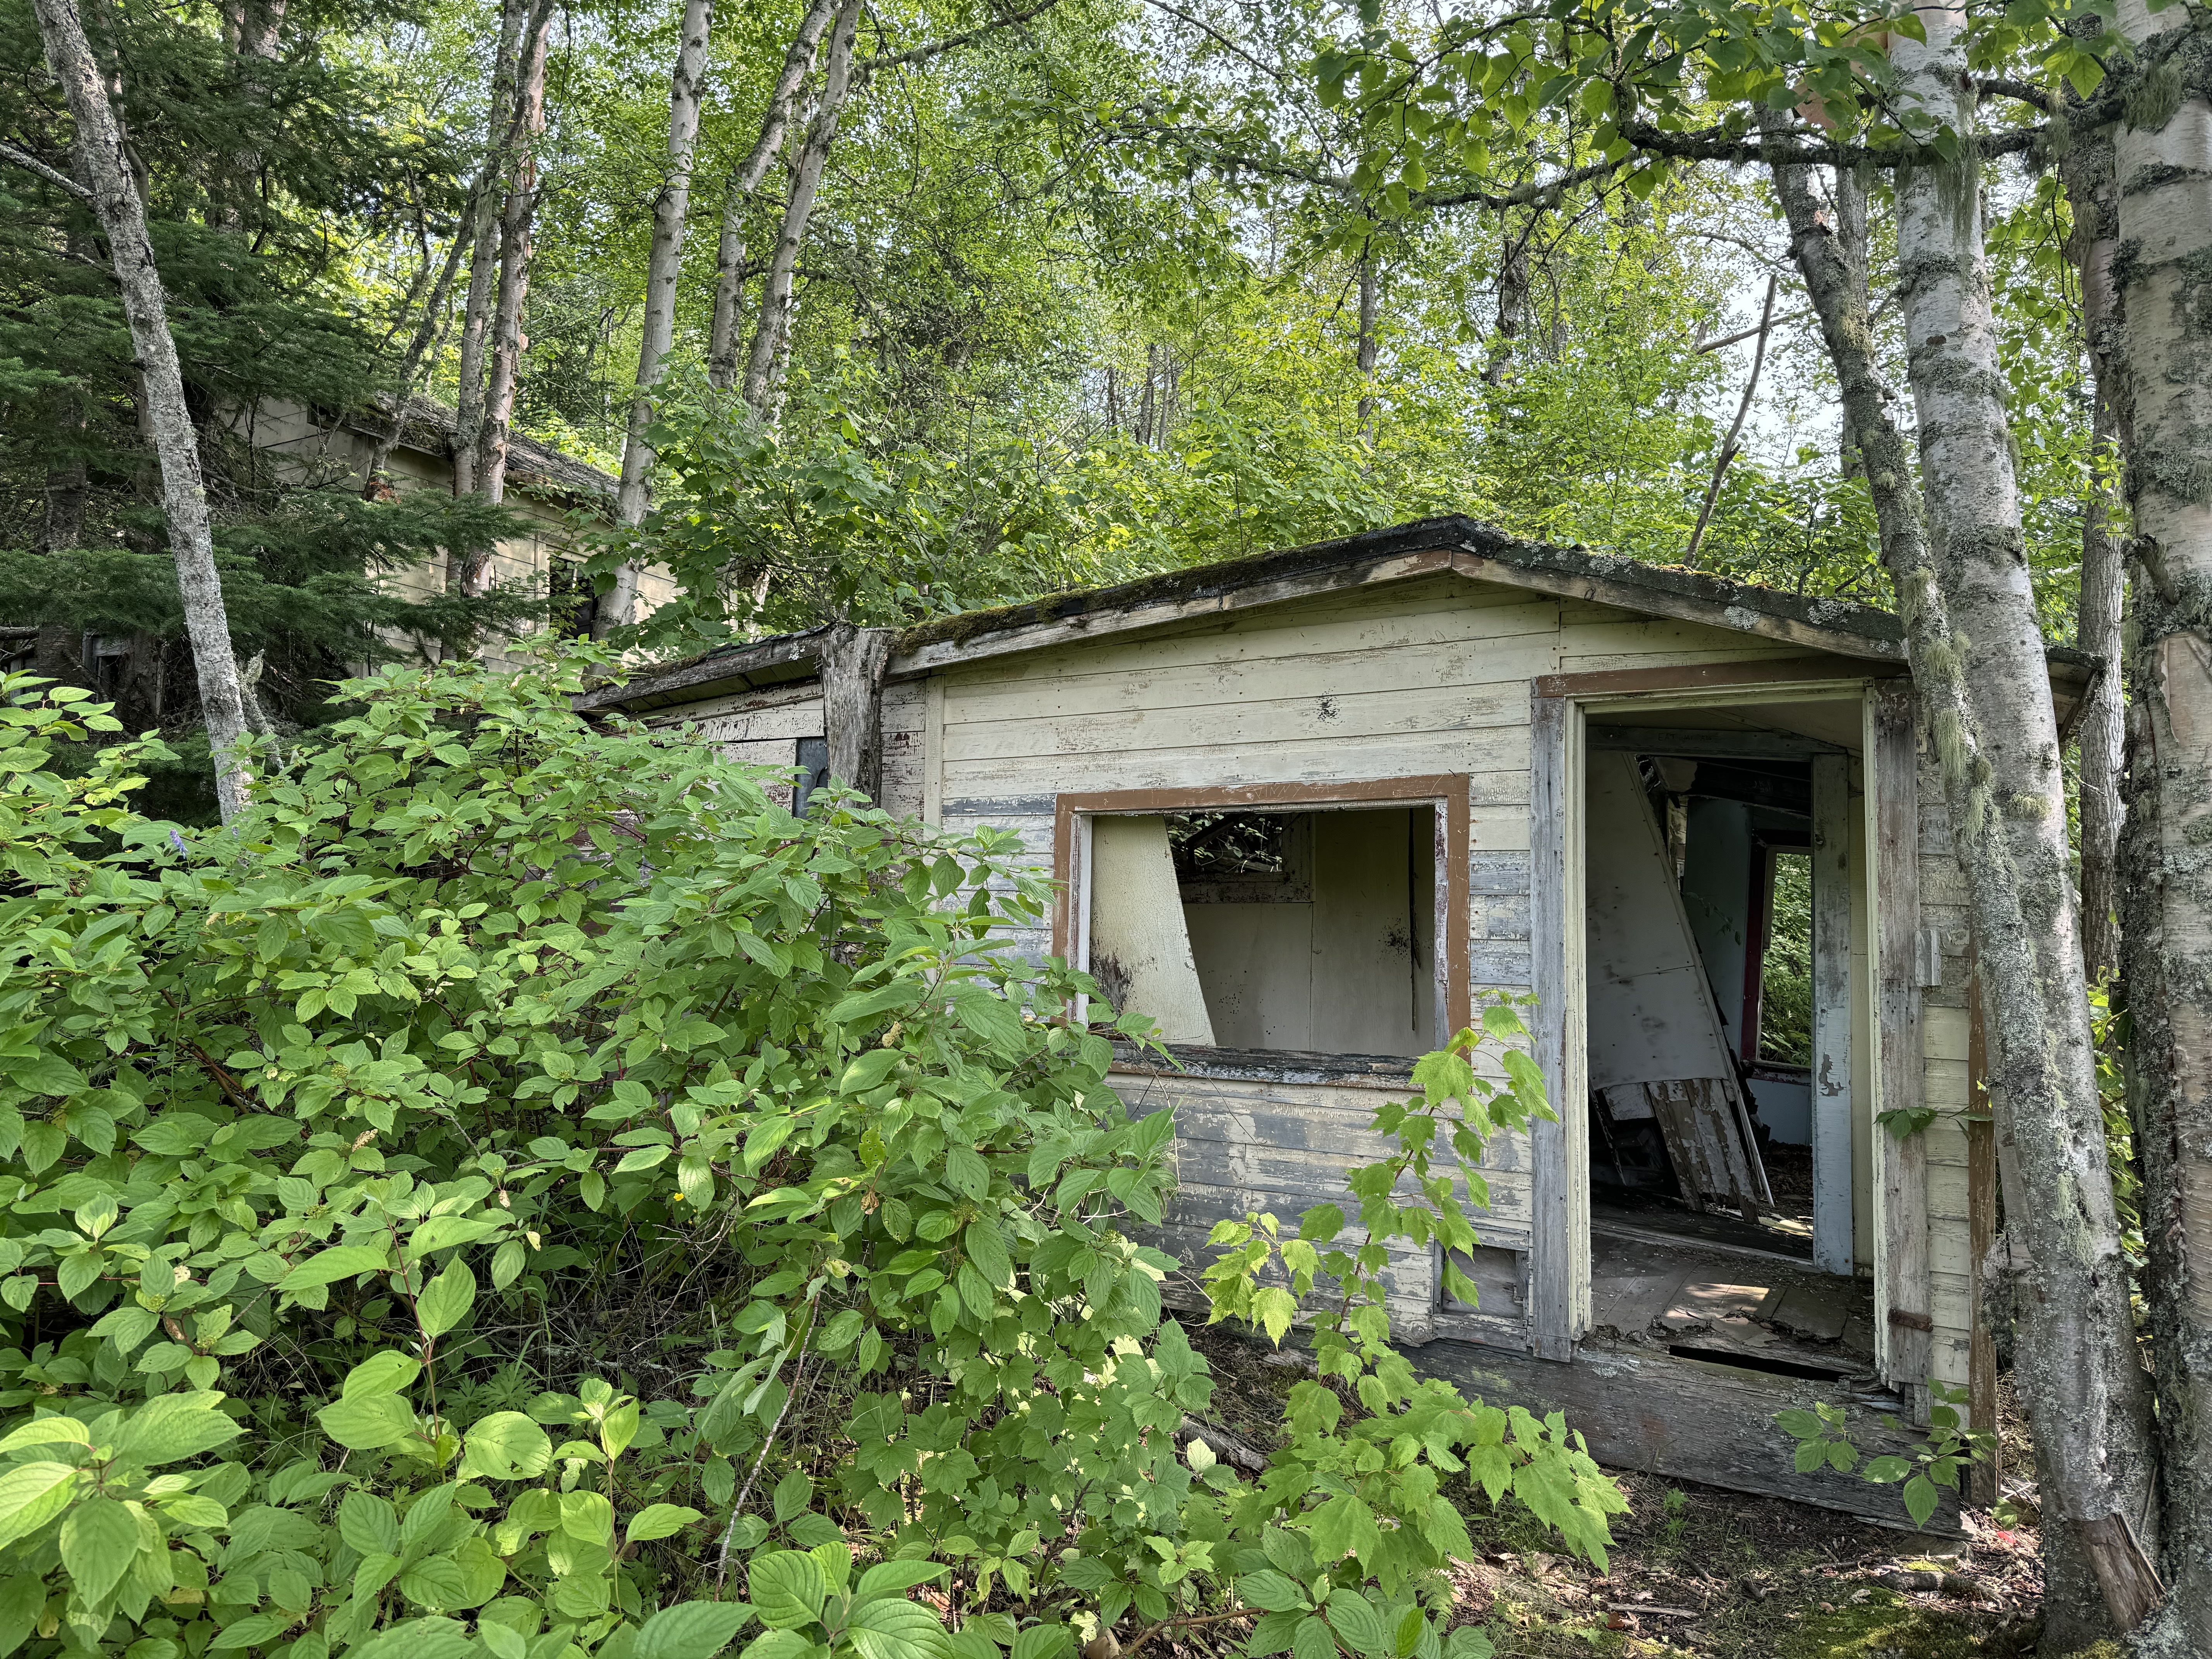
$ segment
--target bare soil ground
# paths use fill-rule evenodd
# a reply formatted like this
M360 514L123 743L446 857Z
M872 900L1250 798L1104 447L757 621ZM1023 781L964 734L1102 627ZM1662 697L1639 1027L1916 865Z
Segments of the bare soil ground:
M1559 1656L1701 1655L1738 1659L2002 1659L2033 1653L2039 1626L2040 1581L2033 1525L2001 1526L1988 1513L1969 1512L1966 1540L1939 1539L1909 1531L1902 1512L1894 1530L1819 1508L1616 1471L1632 1509L1616 1520L1608 1571L1559 1553L1550 1533L1516 1505L1493 1511L1479 1491L1457 1491L1480 1556L1452 1570L1459 1621L1485 1624L1500 1655L1525 1659ZM1212 1420L1263 1450L1273 1443L1283 1401L1304 1370L1218 1328L1192 1334L1212 1363L1217 1388ZM2007 1434L2009 1467L2025 1449ZM2017 1498L2031 1495L2008 1479Z

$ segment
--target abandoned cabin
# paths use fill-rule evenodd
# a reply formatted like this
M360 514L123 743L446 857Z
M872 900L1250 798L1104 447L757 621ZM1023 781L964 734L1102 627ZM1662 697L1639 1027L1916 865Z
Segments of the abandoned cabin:
M1904 1443L1878 1416L1926 1422L1933 1383L1968 1391L1976 1425L1994 1423L1996 1370L1976 1283L1996 1212L1994 1148L1972 1092L1980 1067L1963 884L1893 616L1874 609L1516 541L1449 518L888 633L841 628L734 646L583 699L799 774L799 797L833 774L935 825L1016 830L1061 895L1051 927L1017 943L1088 969L1110 999L1153 1018L1175 1063L1126 1051L1114 1085L1133 1111L1174 1110L1179 1176L1164 1245L1195 1266L1216 1219L1343 1199L1346 1167L1384 1155L1370 1115L1492 988L1534 994L1535 1048L1559 1119L1491 1142L1472 1305L1452 1298L1433 1255L1401 1252L1388 1277L1394 1337L1422 1367L1494 1402L1563 1409L1601 1462L1896 1518L1895 1492L1826 1470L1799 1474L1775 1413L1817 1401L1852 1406L1855 1440L1870 1453ZM2081 660L2053 653L2062 716L2087 683ZM1925 1110L1926 1128L1899 1137L1877 1117Z

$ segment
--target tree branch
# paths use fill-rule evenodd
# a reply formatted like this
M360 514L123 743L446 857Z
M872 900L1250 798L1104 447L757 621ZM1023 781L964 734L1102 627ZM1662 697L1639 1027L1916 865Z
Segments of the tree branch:
M1942 159L1926 146L1909 142L1881 146L1805 142L1806 134L1782 135L1796 141L1785 146L1769 140L1736 136L1714 127L1694 132L1672 132L1643 123L1627 123L1620 129L1621 137L1640 150L1675 159L1776 166L1808 165L1848 167L1866 165L1884 168L1932 164ZM2033 148L2049 131L2045 126L2036 126L1972 136L1970 141L1976 153L1986 158L2024 152Z
M88 204L94 200L92 191L66 175L10 144L0 142L0 158L33 173L48 183Z
M1773 319L1774 306L1778 287L1778 276L1770 276L1760 321L1755 331L1758 342L1747 383L1733 423L1719 451L1711 478L1683 562L1694 568L1701 540L1707 528L1727 470L1737 453L1738 441L1758 386Z
M1024 11L1006 15L978 27L900 52L873 57L856 64L853 72L855 82L864 83L872 75L880 70L914 66L969 44L1000 29L1022 24L1054 8L1060 0L1042 0Z

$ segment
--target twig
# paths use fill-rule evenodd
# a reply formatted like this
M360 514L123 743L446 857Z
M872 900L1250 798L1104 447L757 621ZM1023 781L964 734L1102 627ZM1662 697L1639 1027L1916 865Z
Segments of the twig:
M738 1494L718 1547L717 1574L717 1597L726 1582L728 1559L737 1522L743 1513L776 1436L796 1395L805 1364L806 1341L811 1339L811 1327L798 1352L793 1382L770 1428L742 1490Z
M1760 323L1756 331L1758 343L1750 374L1733 423L1717 456L1713 474L1684 558L1684 563L1694 566L1702 538L1709 523L1727 469L1736 454L1738 441L1757 389L1773 318L1774 304L1778 285L1778 276L1770 276Z

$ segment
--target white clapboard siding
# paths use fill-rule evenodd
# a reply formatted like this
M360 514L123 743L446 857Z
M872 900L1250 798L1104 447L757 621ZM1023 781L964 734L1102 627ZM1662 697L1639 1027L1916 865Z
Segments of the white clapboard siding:
M1972 966L1965 879L1953 853L1941 770L1933 754L1923 753L1919 773L1921 927L1935 930L1941 942L1942 985L1923 988L1923 1104L1939 1114L1926 1133L1934 1376L1953 1387L1966 1387L1977 1312L1972 1304L1972 1223L1966 1127L1964 1115L1973 1105L1968 1062L1972 1018L1967 1001Z

